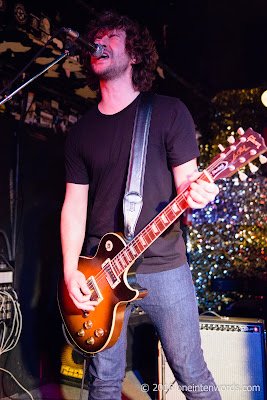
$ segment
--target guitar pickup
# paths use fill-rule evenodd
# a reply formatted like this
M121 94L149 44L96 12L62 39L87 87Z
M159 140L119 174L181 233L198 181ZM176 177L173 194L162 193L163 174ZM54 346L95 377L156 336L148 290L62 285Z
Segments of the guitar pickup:
M90 276L87 280L87 285L91 292L91 296L90 300L93 301L97 301L98 305L103 299L103 297L99 288L94 277L95 276Z
M121 281L119 277L116 274L111 264L111 260L109 258L105 260L105 261L101 266L104 272L105 272L106 278L111 288L114 289Z

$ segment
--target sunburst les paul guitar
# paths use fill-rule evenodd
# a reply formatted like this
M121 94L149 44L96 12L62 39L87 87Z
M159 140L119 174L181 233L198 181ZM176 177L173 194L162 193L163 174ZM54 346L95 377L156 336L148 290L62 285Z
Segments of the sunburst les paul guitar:
M86 277L87 284L92 294L90 299L98 301L94 311L87 312L76 308L69 295L63 278L59 281L58 292L58 298L59 306L65 327L70 337L76 346L86 353L95 353L114 345L119 337L122 327L126 305L130 302L143 297L147 294L147 290L140 287L135 280L135 273L131 273L131 267L140 256L188 207L187 201L188 187L181 191L152 221L127 244L119 234L109 233L102 237L96 255L91 258L80 256L78 268ZM266 151L267 149L262 136L255 132L250 128L245 132L240 128L240 138L233 143L226 149L221 149L221 153L214 158L208 168L203 171L199 179L210 182L233 175L238 170ZM266 161L266 157L260 157Z

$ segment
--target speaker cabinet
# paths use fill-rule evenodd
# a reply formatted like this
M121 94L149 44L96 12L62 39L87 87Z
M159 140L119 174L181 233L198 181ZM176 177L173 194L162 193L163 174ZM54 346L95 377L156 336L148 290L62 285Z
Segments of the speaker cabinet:
M234 318L225 318L200 316L200 327L202 346L205 360L214 378L220 392L222 400L266 400L265 352L264 327L263 320ZM159 342L158 376L159 382L159 400L183 400L186 398L179 388L177 383L167 362L162 348Z

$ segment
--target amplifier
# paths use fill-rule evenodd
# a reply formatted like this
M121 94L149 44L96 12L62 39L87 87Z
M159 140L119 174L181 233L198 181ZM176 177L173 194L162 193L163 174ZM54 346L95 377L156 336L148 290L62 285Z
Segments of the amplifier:
M200 316L200 327L202 346L205 360L214 378L223 400L266 400L265 351L264 328L263 320L254 319L215 317ZM185 397L178 385L166 360L162 347L159 342L158 374L159 386L158 400L184 400ZM195 388L189 388L190 391Z

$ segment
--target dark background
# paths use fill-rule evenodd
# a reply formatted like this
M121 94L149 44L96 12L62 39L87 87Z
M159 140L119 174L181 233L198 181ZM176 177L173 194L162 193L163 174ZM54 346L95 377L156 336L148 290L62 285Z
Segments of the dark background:
M30 28L32 14L41 19L43 15L49 19L51 34L63 26L72 28L82 34L87 23L96 12L107 8L116 10L136 19L149 28L156 42L160 57L160 62L172 71L172 77L165 71L166 80L157 85L157 89L185 99L189 107L196 111L195 105L205 107L207 102L217 93L222 90L266 86L266 73L267 51L266 47L267 27L267 3L263 0L248 1L236 0L215 1L210 0L202 1L152 1L148 0L122 1L48 0L42 3L25 0L21 2L25 16L14 11L15 1L8 1L0 14L3 28L1 35L3 41L12 41L21 43L26 46L31 46L36 50L35 45L32 41L33 36L37 37L40 33ZM25 53L13 53L9 50L2 54L0 64L1 77L7 76L10 78L16 74L37 51L29 51ZM38 85L53 89L63 95L69 94L77 84L73 78L66 82L66 77L63 73L59 79L38 79ZM30 38L24 33L31 34Z

